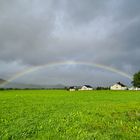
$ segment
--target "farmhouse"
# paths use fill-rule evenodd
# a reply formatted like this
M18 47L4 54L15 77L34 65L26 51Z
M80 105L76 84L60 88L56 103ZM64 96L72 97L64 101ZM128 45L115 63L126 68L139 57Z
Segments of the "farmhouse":
M128 89L127 86L126 86L120 82L119 82L115 84L110 87L111 90L127 90Z
M68 91L69 90L70 91L76 91L76 87L75 86L69 87Z
M93 88L89 85L85 85L83 86L78 90L93 90Z

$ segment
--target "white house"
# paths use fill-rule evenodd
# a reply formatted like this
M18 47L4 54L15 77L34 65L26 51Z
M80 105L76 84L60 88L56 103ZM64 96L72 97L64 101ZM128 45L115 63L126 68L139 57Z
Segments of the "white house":
M83 86L78 90L93 90L93 88L89 85L85 85Z
M110 87L111 90L127 90L128 89L127 86L126 86L123 84L119 82L115 84Z

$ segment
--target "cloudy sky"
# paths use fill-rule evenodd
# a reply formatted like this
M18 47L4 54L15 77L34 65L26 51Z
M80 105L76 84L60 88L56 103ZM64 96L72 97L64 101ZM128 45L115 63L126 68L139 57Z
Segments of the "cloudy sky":
M31 67L53 63L70 61L79 62L95 63L109 66L124 72L132 76L136 72L140 69L140 7L140 0L11 0L0 0L0 78L8 79L17 73ZM66 64L64 65L57 65L52 67L48 67L25 75L16 79L15 82L20 82L46 84L55 84L78 85L82 84L101 85L109 85L117 81L123 82L127 84L131 82L128 78L104 69L77 64L75 65Z

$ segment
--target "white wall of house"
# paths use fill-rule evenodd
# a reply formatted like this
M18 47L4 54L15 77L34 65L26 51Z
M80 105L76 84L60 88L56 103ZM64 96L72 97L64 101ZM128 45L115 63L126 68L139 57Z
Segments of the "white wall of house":
M69 89L69 91L77 91L74 89Z
M129 90L140 90L140 88L136 87L133 87L129 88Z
M115 84L109 88L112 90L127 90L127 87L122 86L118 84Z
M140 90L140 88L136 87L135 90Z

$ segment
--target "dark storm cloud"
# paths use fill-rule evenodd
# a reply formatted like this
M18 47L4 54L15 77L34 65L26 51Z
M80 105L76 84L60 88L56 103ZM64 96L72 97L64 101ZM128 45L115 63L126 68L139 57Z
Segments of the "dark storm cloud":
M18 69L25 66L40 65L52 62L69 60L93 62L102 64L114 67L131 74L140 69L138 65L140 58L139 59L140 51L140 43L139 39L140 33L140 7L139 9L140 1L138 0L106 0L59 0L41 0L43 1L35 0L21 0L12 0L14 1L6 0L0 2L0 62L3 72L6 68L6 65L10 65ZM77 67L73 75L77 75L79 68Z

